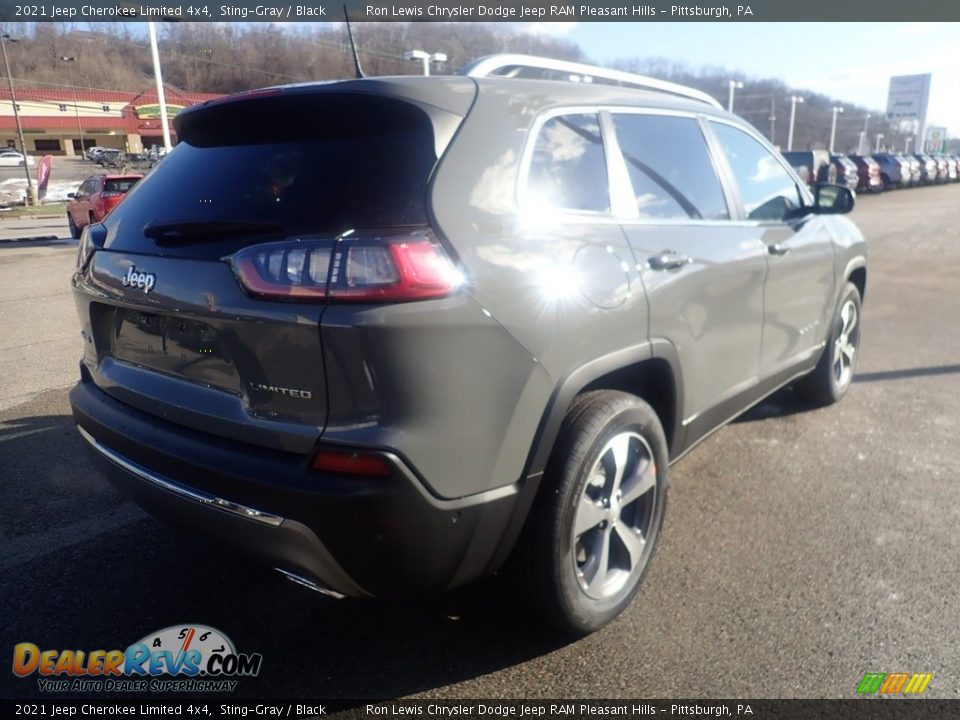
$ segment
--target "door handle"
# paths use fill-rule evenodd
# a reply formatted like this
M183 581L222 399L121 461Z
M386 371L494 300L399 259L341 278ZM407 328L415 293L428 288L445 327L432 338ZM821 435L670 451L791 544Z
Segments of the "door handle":
M790 251L790 247L779 243L774 243L767 246L769 254L773 255L782 256L788 254Z
M675 270L693 262L693 259L687 256L682 256L671 250L666 250L648 258L648 265L653 270Z

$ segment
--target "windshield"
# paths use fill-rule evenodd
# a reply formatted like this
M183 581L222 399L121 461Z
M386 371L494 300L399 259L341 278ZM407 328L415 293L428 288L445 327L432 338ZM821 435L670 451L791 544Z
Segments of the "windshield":
M104 192L115 192L126 193L138 182L138 178L131 178L129 179L109 179L105 181L104 188Z

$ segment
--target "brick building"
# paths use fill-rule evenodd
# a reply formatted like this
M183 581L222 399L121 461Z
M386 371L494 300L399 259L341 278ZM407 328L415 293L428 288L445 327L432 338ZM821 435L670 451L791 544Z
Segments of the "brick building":
M15 90L27 153L33 155L81 155L81 131L84 147L97 146L115 148L131 152L141 152L155 145L162 145L162 130L156 91L152 89L139 93L106 91L17 88ZM0 89L0 146L14 147L18 145L15 119L9 89ZM218 97L214 94L187 93L165 86L165 96L171 127L171 137L177 142L172 126L172 117L184 107Z

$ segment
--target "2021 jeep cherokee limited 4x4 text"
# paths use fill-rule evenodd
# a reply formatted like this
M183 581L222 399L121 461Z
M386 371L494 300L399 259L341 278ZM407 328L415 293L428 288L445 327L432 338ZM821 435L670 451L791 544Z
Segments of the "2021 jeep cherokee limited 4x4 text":
M650 562L664 515L668 465L710 432L789 381L818 404L838 400L849 387L856 359L866 272L865 242L846 217L854 195L833 185L809 191L759 133L697 91L620 73L536 58L498 56L479 61L459 76L379 78L275 88L208 102L177 115L178 145L103 222L84 230L72 283L86 348L71 399L76 421L105 474L151 512L238 544L328 592L351 596L413 593L456 587L515 561L551 620L567 632L590 632L612 619L629 604Z

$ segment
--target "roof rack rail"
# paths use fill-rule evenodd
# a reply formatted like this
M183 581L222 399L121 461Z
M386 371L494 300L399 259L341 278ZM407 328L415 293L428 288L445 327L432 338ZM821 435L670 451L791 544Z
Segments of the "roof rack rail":
M533 69L565 74L567 79L576 82L591 82L595 79L622 86L659 91L703 102L717 109L723 109L721 104L709 94L682 85L640 75L587 64L520 54L498 54L480 58L463 67L459 72L460 75L479 78L486 77L517 77L525 69Z

